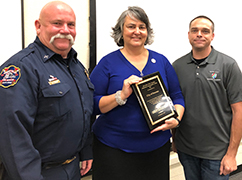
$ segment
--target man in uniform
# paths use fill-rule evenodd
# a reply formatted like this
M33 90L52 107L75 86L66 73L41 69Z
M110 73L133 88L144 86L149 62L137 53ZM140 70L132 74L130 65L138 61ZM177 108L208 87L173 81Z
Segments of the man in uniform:
M237 150L241 140L242 132L242 77L241 72L235 60L228 56L215 50L211 45L214 35L214 24L212 20L205 16L198 16L190 22L188 37L192 48L191 52L174 62L173 65L179 79L180 84L185 100L186 109L180 127L176 129L175 140L175 144L178 151L179 158L184 168L185 175L187 180L228 180L229 174L237 168L236 159Z
M0 106L0 156L3 162L5 168L3 179L24 180L65 180L69 179L76 180L80 180L81 176L88 172L91 167L92 161L90 127L90 117L92 113L93 103L93 86L88 77L85 69L82 64L78 61L76 52L72 47L76 34L76 18L74 12L70 6L60 1L54 1L45 5L41 11L39 19L35 21L35 25L37 34L35 41L26 48L13 56L0 67L0 97L1 101ZM82 167L79 166L82 160Z

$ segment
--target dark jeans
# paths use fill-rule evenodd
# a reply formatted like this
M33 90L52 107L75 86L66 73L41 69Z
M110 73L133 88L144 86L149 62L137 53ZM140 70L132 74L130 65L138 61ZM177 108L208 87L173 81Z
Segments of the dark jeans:
M220 171L220 165L221 161L219 160L211 160L199 158L192 156L191 156L180 151L178 151L179 160L183 166L184 171L186 179L187 180L227 180L229 179L229 175L223 176L225 175L219 175Z

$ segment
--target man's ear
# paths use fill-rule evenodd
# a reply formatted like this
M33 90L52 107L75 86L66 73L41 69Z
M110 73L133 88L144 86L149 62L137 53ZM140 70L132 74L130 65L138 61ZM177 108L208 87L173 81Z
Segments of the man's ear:
M35 23L35 27L37 35L41 34L40 33L40 30L41 24L39 20L36 20Z

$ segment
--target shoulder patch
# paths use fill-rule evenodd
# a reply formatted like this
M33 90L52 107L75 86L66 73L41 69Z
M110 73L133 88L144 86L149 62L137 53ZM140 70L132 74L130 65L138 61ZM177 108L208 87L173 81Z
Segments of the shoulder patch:
M0 86L4 88L8 88L15 85L15 83L16 85L21 76L20 69L20 68L13 65L10 65L10 66L3 68L3 69L0 74Z

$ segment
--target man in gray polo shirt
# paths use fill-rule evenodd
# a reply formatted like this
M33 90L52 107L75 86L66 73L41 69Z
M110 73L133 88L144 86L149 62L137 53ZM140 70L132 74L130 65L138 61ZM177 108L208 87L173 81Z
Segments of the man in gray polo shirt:
M237 151L242 137L242 77L241 72L235 60L228 56L217 51L210 45L214 37L214 24L212 20L205 16L199 16L190 21L188 36L193 51L175 61L173 65L179 79L180 84L185 100L186 109L179 128L173 134L174 141L173 148L178 151L179 158L184 168L185 176L187 180L225 180L229 179L229 173L237 169L236 158Z

